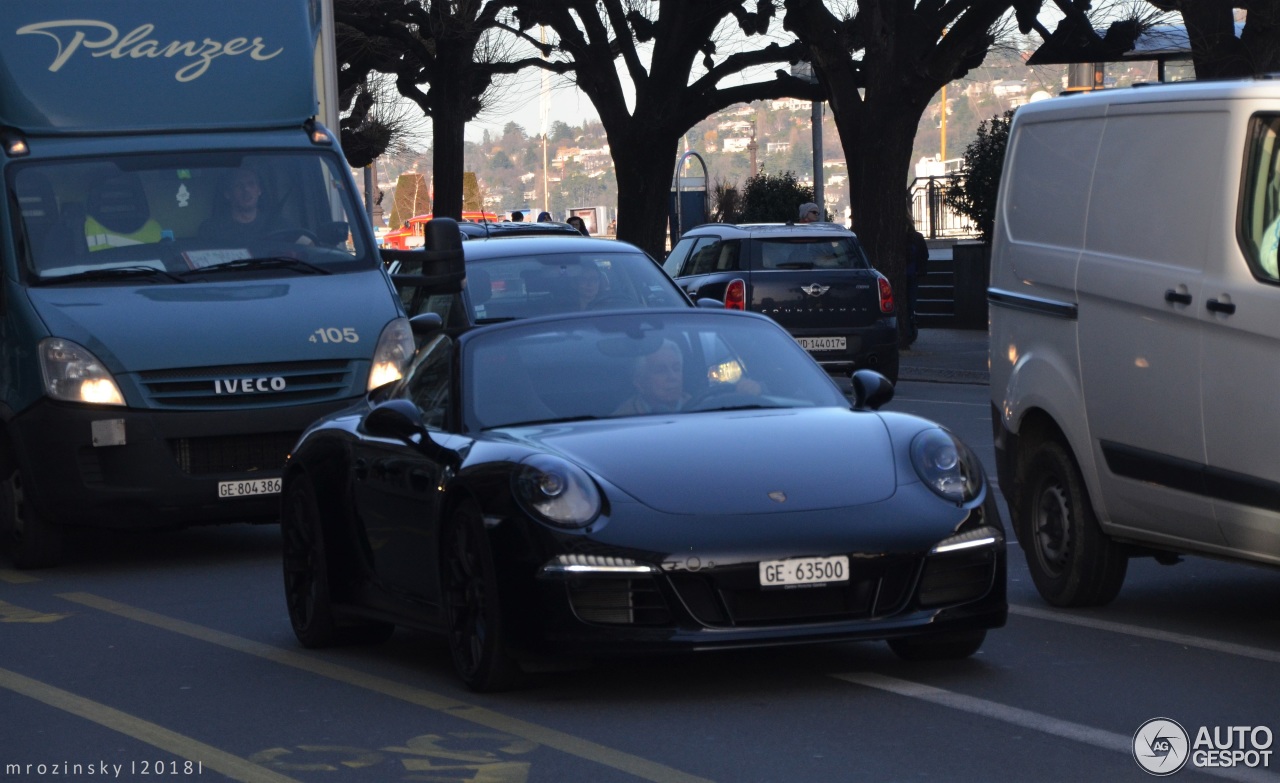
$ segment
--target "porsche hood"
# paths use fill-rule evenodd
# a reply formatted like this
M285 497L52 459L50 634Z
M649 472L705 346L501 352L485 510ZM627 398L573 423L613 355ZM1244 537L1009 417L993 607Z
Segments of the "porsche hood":
M815 409L771 409L697 413L629 418L542 428L525 436L606 479L640 502L656 510L672 514L737 514L793 512L857 505L885 500L895 492L897 484L892 439L879 415L836 408Z

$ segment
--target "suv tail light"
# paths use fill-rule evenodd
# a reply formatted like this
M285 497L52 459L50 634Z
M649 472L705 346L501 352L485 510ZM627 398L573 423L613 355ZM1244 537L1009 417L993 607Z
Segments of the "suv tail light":
M746 310L746 301L745 280L738 278L731 281L727 286L724 301L724 305L726 309L740 310Z
M884 314L892 314L895 310L895 303L891 285L888 279L882 275L878 275L877 279L878 283L879 299L880 311Z

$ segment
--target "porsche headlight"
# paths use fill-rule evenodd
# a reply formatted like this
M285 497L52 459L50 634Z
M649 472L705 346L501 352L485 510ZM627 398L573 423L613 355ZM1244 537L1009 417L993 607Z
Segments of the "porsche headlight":
M367 390L371 390L401 378L405 368L415 352L415 343L409 319L401 317L392 321L383 329L375 349L368 379Z
M968 447L950 433L942 429L932 428L917 434L911 444L911 459L914 467L921 480L936 494L946 500L959 504L971 502L980 496L983 486L983 474L978 460Z
M71 402L111 405L124 405L124 399L112 375L90 351L71 341L59 338L45 338L39 342L38 354L46 392L53 399Z
M554 526L569 528L581 528L593 523L601 509L601 495L592 479L580 468L564 460L546 455L537 455L523 460L513 477L514 491L521 504L534 516Z

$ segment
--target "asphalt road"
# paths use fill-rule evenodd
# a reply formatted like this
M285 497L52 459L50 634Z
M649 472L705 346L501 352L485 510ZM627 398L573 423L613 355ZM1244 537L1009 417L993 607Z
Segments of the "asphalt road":
M1134 759L1134 735L1147 720L1169 717L1185 727L1192 745L1201 727L1223 738L1231 726L1268 729L1244 734L1261 741L1280 729L1276 681L1280 665L1280 572L1194 558L1172 567L1134 560L1124 591L1110 607L1085 611L1051 610L1036 595L1016 544L1010 544L1010 621L969 661L931 664L904 664L879 643L611 661L583 670L547 673L528 689L503 695L473 695L457 684L441 641L401 630L384 646L311 652L295 644L283 605L276 528L230 526L145 536L96 534L76 539L66 566L39 572L0 572L0 780L136 780L172 779L386 783L390 781L735 783L857 781L1141 781L1150 779ZM967 439L990 466L991 453L986 388L976 384L902 382L891 407L936 418ZM1271 767L1183 768L1174 780L1280 780Z

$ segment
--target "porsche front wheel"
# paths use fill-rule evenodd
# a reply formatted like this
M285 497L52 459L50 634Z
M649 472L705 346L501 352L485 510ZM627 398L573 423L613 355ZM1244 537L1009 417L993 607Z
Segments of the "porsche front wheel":
M445 528L442 546L442 569L448 642L456 671L467 687L478 692L492 692L511 688L521 681L523 674L517 662L506 650L495 569L479 509L472 501L466 501L457 508Z
M1057 441L1046 441L1037 447L1027 463L1025 489L1021 496L1019 529L1029 535L1024 547L1031 577L1042 597L1052 605L1065 607L1098 606L1108 603L1118 594L1127 571L1127 557L1122 547L1111 540L1100 528L1077 464L1065 447Z
M286 486L282 504L281 529L283 548L283 571L286 603L292 626L299 641L304 647L315 648L347 644L378 643L386 640L394 630L394 625L378 622L369 622L353 625L339 625L334 616L330 582L330 565L327 553L324 529L313 485L309 477L302 475L291 480Z
M888 641L891 650L900 658L910 661L925 661L956 660L970 657L979 650L985 640L986 630L976 630L927 635L923 636L895 638Z

